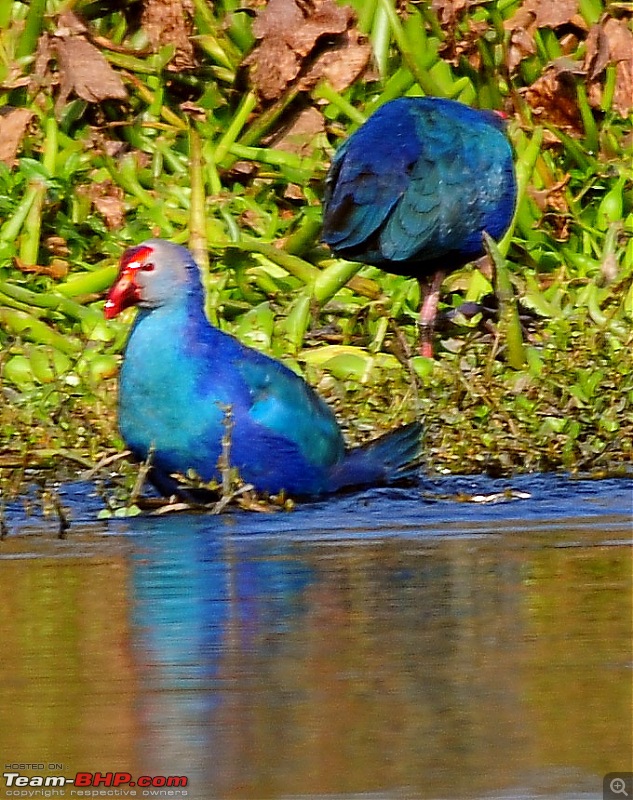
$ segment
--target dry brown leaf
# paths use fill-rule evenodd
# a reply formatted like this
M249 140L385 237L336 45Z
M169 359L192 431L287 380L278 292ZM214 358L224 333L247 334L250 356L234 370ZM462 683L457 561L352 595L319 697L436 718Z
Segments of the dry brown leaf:
M254 176L257 171L257 167L253 161L242 161L238 160L232 165L230 172L235 179L243 182Z
M559 75L572 75L583 76L585 75L585 71L581 62L572 59L566 56L561 56L551 62L550 67Z
M533 30L536 17L536 10L532 7L535 3L528 1L521 4L514 15L508 19L504 21L504 29L511 31L523 30L525 32L531 29Z
M111 231L122 227L125 221L125 214L124 193L121 187L117 186L110 180L91 184L85 189L85 193L90 199L95 210L103 216L107 226Z
M252 25L252 32L256 39L264 39L278 35L282 32L290 32L304 23L304 15L298 4L292 0L270 0L258 13Z
M598 80L593 81L588 81L586 85L587 98L589 105L593 108L597 108L601 106L603 95L603 90L602 83Z
M64 259L56 257L51 260L48 269L48 274L55 280L60 280L65 279L68 275L70 267L69 262Z
M290 83L295 80L305 65L305 61L313 52L319 39L325 36L335 36L343 34L351 23L353 12L349 7L337 5L333 0L317 0L308 6L301 6L297 0L271 0L259 14L253 25L253 32L259 43L243 63L251 68L251 79L257 91L267 100L273 100L279 97Z
M466 21L466 32L460 32L459 37L454 30L447 35L441 46L441 52L444 59L457 66L462 58L467 59L472 68L478 72L481 68L482 62L480 40L490 28L489 24L483 21L475 22L469 17Z
M144 0L142 16L142 25L148 36L155 50L166 45L175 45L175 54L167 68L173 71L181 71L193 68L196 64L191 37L193 33L193 8L190 0Z
M294 119L290 125L272 145L273 149L279 149L305 156L309 156L314 149L313 145L315 137L325 132L325 121L323 116L315 107L309 107L302 110Z
M252 209L245 209L239 216L239 222L240 228L249 228L258 235L260 231L262 219L260 214Z
M518 9L516 13L504 23L506 29L513 30L520 28L529 29L549 27L556 28L574 22L574 24L579 23L578 14L578 0L557 0L553 2L549 0L526 0Z
M577 52L581 38L575 33L569 32L564 34L559 38L559 43L562 53L568 57Z
M528 194L536 203L540 210L546 214L548 221L553 229L554 236L560 241L565 241L569 239L569 227L570 219L569 208L566 196L565 189L570 179L568 173L562 180L542 190L538 190L533 187L528 187Z
M36 265L24 264L17 256L14 260L15 265L21 272L31 274L47 275L56 280L60 280L68 276L69 269L69 265L67 261L58 258L54 258L49 265Z
M108 229L113 230L121 228L124 224L125 220L124 205L121 199L110 195L106 196L94 198L93 203L95 208L104 218Z
M609 47L609 43L604 31L604 26L600 24L596 24L591 27L586 40L586 52L584 66L590 80L596 79L604 70L610 60Z
M49 63L54 54L54 50L53 37L46 32L39 36L32 75L35 81L42 83L47 76Z
M71 12L65 12L59 16L55 45L60 76L60 92L55 105L56 113L60 113L69 95L73 92L82 99L92 103L98 103L105 99L126 99L127 93L120 77L112 68L99 50L84 37L85 25Z
M11 167L15 164L17 154L19 150L28 125L34 113L25 108L14 108L7 113L0 116L0 160Z
M207 118L207 111L201 106L192 101L186 101L179 104L179 107L182 112L192 118L204 122Z
M563 179L542 190L538 190L533 187L528 187L528 192L535 201L540 210L545 211L548 207L559 211L568 212L569 210L564 190L570 180L570 175L566 174Z
M48 251L53 255L60 258L64 258L70 255L68 244L66 239L60 236L54 235L50 235L45 238L43 243Z
M534 34L538 28L556 28L570 24L587 29L578 13L578 0L557 0L553 2L549 0L526 0L512 17L504 22L504 26L510 33L510 39L508 65L511 72L515 70L519 63L525 58L536 53L536 46L534 40Z
M609 19L604 27L609 41L611 58L616 64L616 83L613 101L613 107L623 119L627 117L633 108L633 34L624 20Z
M56 48L60 74L60 92L56 105L56 111L59 112L72 91L87 102L98 103L105 99L126 99L127 93L121 79L97 48L81 37L77 36L61 37L56 44Z
M360 40L360 35L357 30L353 29L346 32L340 37L340 41L330 49L319 55L309 69L306 75L302 77L300 85L303 90L309 90L323 79L327 80L335 91L342 92L347 88L365 71L371 56L371 48L369 44Z
M627 117L633 107L633 35L626 21L605 16L601 21L592 27L587 38L585 64L590 81L589 100L594 105L599 105L602 98L601 76L608 64L616 64L616 82L612 108L622 117Z
M432 0L432 7L442 25L450 28L454 26L462 12L467 9L478 0Z
M296 184L288 183L283 195L284 199L292 201L305 201L305 195L302 187Z
M81 35L85 35L88 31L88 30L84 22L71 10L65 10L60 13L57 19L57 24L56 35L60 36Z
M534 0L531 4L534 8L536 16L535 23L538 28L548 27L555 28L571 23L578 13L578 0L549 0Z
M536 47L533 36L525 28L519 27L511 31L508 53L508 67L511 73L513 72L523 59L536 53Z
M339 6L332 0L317 0L309 6L302 7L296 0L270 0L253 24L253 33L257 39L279 39L285 42L301 56L306 56L311 52L319 38L324 35L339 34L345 31L352 18L352 10L345 6Z
M272 39L267 39L262 41L261 45L246 59L245 64L252 65L251 74L251 79L257 91L267 100L274 100L282 94L286 87L298 74L300 67L300 63L295 52L286 43Z
M331 0L326 0L321 4L315 4L313 13L305 18L303 23L294 31L290 31L287 40L291 47L300 55L305 57L312 51L320 37L326 35L340 34L344 32L352 19L352 11L349 7L339 6Z
M544 71L541 77L523 92L527 101L536 115L558 127L574 132L578 132L582 130L577 104L576 90L573 82L565 72L560 72L553 66Z

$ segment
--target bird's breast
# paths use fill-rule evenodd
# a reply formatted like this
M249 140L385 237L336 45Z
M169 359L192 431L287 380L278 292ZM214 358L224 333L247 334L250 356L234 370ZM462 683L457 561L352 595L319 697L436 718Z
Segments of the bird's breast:
M122 436L130 448L139 455L145 456L151 447L157 454L183 465L194 453L199 452L201 442L219 441L221 437L223 414L222 405L223 397L214 395L214 373L206 363L186 348L184 331L181 327L175 337L170 329L169 320L153 319L153 314L139 321L130 335L121 372L119 391L119 425Z

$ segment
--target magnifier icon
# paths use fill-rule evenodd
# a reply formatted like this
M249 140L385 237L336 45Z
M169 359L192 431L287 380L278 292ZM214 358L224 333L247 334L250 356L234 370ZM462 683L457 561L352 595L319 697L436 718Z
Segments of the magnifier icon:
M613 794L621 794L629 798L629 794L626 790L626 783L624 779L618 777L614 777L610 782L609 787Z

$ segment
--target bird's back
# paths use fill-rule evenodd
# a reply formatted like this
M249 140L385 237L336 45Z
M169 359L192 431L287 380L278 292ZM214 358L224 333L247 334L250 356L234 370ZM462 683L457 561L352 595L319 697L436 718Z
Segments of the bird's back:
M381 266L393 272L420 276L433 271L440 264L446 268L456 267L483 254L482 235L484 230L497 239L506 231L513 213L516 191L511 147L503 129L503 121L492 112L480 111L456 102L435 98L402 98L384 105L342 145L335 156L328 176L324 201L323 239L340 256Z

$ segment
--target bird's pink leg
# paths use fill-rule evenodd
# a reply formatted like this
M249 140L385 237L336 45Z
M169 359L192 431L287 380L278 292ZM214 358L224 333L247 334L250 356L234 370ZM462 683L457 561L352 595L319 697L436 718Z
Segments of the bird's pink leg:
M446 275L446 271L440 270L435 272L429 280L420 279L419 281L423 300L419 316L420 343L419 347L421 355L429 358L433 358L433 351L432 336L434 331L439 299L440 289Z

